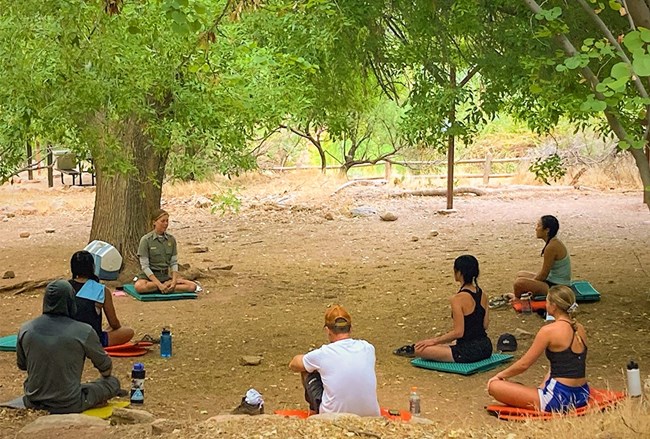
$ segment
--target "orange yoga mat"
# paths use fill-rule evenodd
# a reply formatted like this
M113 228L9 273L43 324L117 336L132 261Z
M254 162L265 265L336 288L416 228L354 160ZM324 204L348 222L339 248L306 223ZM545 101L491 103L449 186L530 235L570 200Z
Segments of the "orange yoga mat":
M543 301L531 301L531 312L535 312L539 310L545 310L546 308L546 300L541 300ZM523 312L522 311L522 304L520 300L514 300L512 303L513 308L519 313Z
M626 397L625 392L619 392L602 389L590 388L590 398L587 406L564 413L542 412L537 410L513 407L499 404L485 407L488 413L502 420L517 421L523 421L528 419L545 420L552 419L559 416L582 416L589 413L600 411L613 406Z
M381 416L390 420L397 421L402 421L406 422L410 421L412 416L410 412L406 410L396 410L385 408L380 408ZM274 413L281 416L288 417L294 417L302 419L307 419L310 415L308 410L299 410L289 409L287 410L276 410Z
M148 352L147 348L151 347L153 343L149 342L141 342L143 341L135 343L131 342L119 345L108 346L104 348L110 357L135 357L144 355Z

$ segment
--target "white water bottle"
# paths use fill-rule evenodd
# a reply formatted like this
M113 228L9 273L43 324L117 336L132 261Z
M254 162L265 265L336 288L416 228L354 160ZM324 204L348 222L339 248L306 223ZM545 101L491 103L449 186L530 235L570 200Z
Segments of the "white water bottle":
M631 397L638 397L642 395L640 373L638 364L631 359L627 366L627 381L628 395Z
M409 410L412 416L420 416L421 411L420 402L420 397L417 392L417 387L412 387L411 392L409 396Z

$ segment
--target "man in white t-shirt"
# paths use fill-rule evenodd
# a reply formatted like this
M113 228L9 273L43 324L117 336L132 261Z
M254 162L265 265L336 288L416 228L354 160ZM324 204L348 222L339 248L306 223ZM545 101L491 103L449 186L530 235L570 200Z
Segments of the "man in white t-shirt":
M351 413L363 416L381 416L376 392L375 353L374 346L364 340L351 339L351 317L343 307L337 305L328 309L325 315L325 330L330 343L323 346L304 355L296 355L289 364L290 369L301 373L303 385L305 389L305 398L310 405L310 410L315 413Z

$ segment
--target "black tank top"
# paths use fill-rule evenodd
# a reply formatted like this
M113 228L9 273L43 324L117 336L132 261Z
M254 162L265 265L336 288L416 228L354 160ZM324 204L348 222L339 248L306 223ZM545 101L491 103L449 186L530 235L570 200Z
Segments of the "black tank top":
M102 313L101 309L97 312L96 302L85 298L77 297L76 295L85 284L72 280L68 280L75 292L75 300L77 308L77 312L74 317L75 320L89 324L96 332L100 338L100 341L102 338Z
M484 327L485 310L481 304L482 291L477 285L477 291L475 292L465 288L460 289L459 292L465 292L470 294L475 303L475 308L473 312L464 316L464 336L458 339L459 342L468 341L488 337Z
M584 349L581 353L576 353L572 351L573 340L577 334L573 328L573 337L568 348L562 351L557 352L551 351L547 348L545 351L546 356L550 363L550 378L586 378L586 368L587 346L581 339ZM559 320L567 323L572 324L564 320Z

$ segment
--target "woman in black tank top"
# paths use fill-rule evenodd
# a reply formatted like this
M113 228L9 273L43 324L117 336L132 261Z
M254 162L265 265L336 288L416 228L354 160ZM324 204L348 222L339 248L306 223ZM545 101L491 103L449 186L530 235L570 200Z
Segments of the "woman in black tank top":
M513 365L498 373L487 382L488 393L498 401L510 406L535 409L547 412L564 412L573 407L579 408L587 404L590 392L586 376L586 361L587 353L586 334L583 326L575 321L573 314L577 307L573 291L569 287L557 285L550 288L547 297L547 312L554 317L556 321L541 328L528 351ZM540 388L527 387L507 380L526 371L545 352L550 364L550 369Z
M488 325L488 315L487 298L476 282L479 275L479 264L477 259L470 255L464 255L457 258L454 263L454 276L460 287L458 292L451 297L453 328L443 335L417 342L414 347L415 355L427 359L437 361L465 363L479 361L490 357L492 350L492 344L486 333Z

